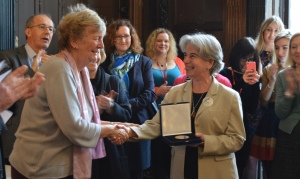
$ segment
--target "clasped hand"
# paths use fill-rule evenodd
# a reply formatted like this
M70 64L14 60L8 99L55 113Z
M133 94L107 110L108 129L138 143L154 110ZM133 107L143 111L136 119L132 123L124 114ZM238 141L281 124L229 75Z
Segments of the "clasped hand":
M119 145L124 143L128 141L133 137L137 135L130 129L130 126L134 126L139 127L139 125L138 124L128 123L120 123L116 125L115 124L115 129L122 132L115 135L116 134L109 135L108 138L113 144L115 144ZM124 133L125 131L125 135Z
M115 126L112 133L107 137L111 142L112 140L112 143L120 145L121 144L122 144L127 141L129 137L128 134L129 130L128 132L127 129L122 127L122 125L115 125Z

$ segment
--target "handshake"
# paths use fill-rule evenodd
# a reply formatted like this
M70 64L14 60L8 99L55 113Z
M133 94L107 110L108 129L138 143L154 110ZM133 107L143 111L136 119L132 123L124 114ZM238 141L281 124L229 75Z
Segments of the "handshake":
M115 122L110 122L110 131L107 137L113 144L120 145L124 143L125 142L129 141L132 137L136 137L137 136L130 127L135 126L135 127L139 127L139 125L138 124L130 123L124 123L120 122L114 123Z

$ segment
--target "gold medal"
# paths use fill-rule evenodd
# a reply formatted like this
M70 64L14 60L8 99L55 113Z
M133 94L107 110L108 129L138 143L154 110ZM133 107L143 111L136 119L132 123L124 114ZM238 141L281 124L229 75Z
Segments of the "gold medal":
M190 137L186 135L179 135L174 137L177 139L181 139L179 140L187 139Z

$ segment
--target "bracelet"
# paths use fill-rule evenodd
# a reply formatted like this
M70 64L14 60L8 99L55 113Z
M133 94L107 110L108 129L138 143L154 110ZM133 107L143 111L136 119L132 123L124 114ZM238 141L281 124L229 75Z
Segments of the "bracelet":
M114 125L114 122L110 121L110 124L113 125Z
M268 83L267 88L268 88L272 90L272 89L269 85Z
M273 93L274 91L274 89L269 86L269 83L267 86L268 89L272 90Z
M294 94L293 94L288 91L287 90L284 94L286 98L291 99L295 98L294 97Z

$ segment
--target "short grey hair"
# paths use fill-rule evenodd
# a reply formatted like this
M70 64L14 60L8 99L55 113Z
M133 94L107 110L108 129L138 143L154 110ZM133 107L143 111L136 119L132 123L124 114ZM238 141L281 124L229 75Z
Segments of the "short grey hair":
M189 34L182 36L180 40L179 45L181 49L182 52L185 52L187 44L191 45L197 50L200 57L207 61L212 60L215 62L210 70L209 68L210 74L217 73L224 67L223 59L223 55L222 48L219 42L213 35L201 33L199 32L200 33Z

